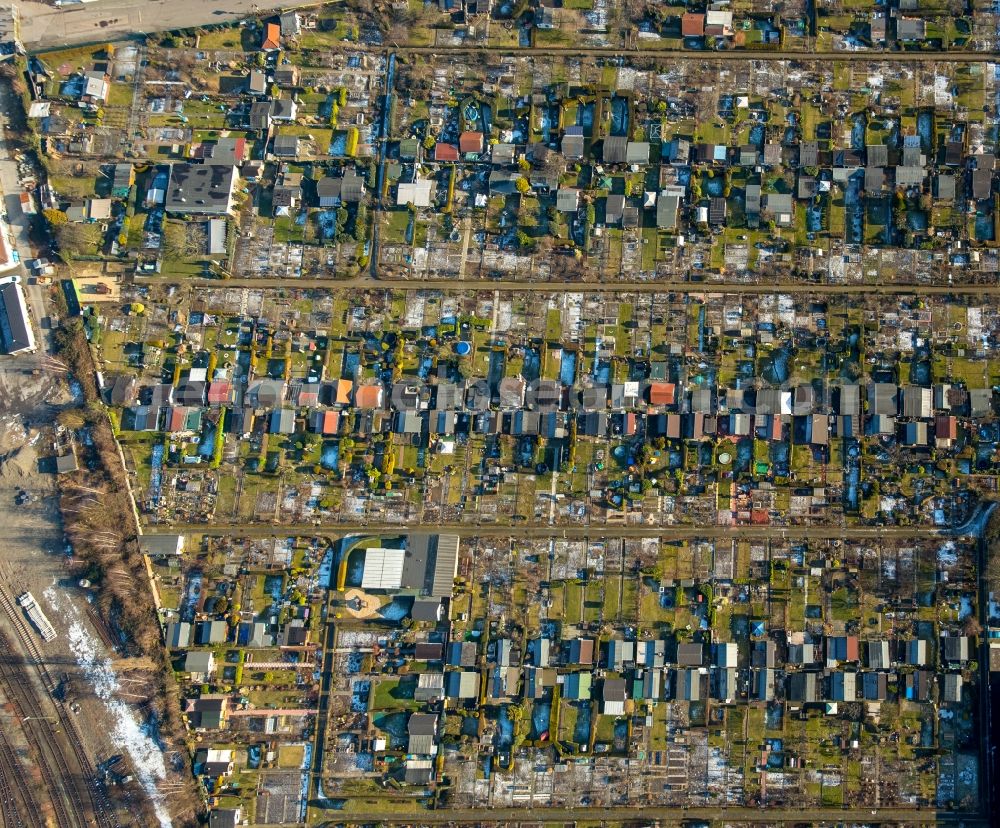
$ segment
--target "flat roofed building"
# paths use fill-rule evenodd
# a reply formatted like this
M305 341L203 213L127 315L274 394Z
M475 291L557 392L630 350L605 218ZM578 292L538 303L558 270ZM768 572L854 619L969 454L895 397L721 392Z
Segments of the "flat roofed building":
M677 650L677 663L682 666L701 666L703 663L703 644L693 642L679 644Z
M179 534L147 535L140 537L140 548L143 554L153 557L165 557L182 554L184 549L185 536Z
M178 163L171 165L166 194L165 208L168 212L198 214L227 214L232 208L237 175L235 166L230 165Z
M962 696L963 678L960 673L948 673L943 676L943 700L946 702L960 702Z
M400 586L405 589L414 589L438 598L451 596L458 565L459 539L457 535L439 535L411 534L408 539L406 546Z
M449 698L466 699L472 699L478 697L480 684L480 673L473 671L451 671L446 674L446 694Z
M36 344L22 288L17 277L8 277L0 281L0 337L4 351L8 354L16 354L35 350Z
M788 687L788 700L794 702L813 703L818 701L817 685L816 678L817 674L813 672L797 672L790 675Z
M209 255L221 255L226 253L226 223L225 219L219 218L208 220L208 251Z
M410 204L418 208L430 207L431 194L433 183L430 179L416 179L414 182L399 183L397 193L397 205L402 206Z
M923 666L927 664L927 642L923 639L913 639L906 642L905 646L906 654L906 664L914 666Z
M427 702L443 699L444 695L444 672L422 672L418 678L418 684L414 691L414 699L419 702Z
M604 680L603 691L603 698L602 713L606 715L622 715L625 711L625 703L627 699L627 687L624 679L616 678L609 678Z
M364 566L362 578L362 588L368 590L400 590L403 575L405 551L401 549L370 548L365 552Z
M408 758L405 763L404 780L406 784L413 785L427 785L434 779L434 761L431 759L424 759Z

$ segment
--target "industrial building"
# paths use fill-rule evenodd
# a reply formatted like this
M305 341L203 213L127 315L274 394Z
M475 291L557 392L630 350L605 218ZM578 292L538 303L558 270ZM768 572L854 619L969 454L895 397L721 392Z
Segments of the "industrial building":
M14 354L35 351L36 345L29 315L19 277L11 276L0 279L0 339L5 353Z
M414 534L408 537L404 548L398 549L375 547L365 550L364 565L361 585L363 589L393 592L411 592L440 598L451 595L457 570L459 545L458 536L448 535Z

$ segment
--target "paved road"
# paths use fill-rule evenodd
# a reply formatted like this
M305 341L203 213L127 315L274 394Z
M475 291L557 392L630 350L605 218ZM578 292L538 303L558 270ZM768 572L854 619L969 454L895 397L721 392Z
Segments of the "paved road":
M640 282L612 281L589 283L557 281L551 282L502 281L478 279L402 280L375 279L365 276L345 280L253 278L225 280L213 279L181 279L169 276L137 277L136 283L181 284L199 288L242 288L329 289L497 291L522 292L561 292L572 291L602 293L636 292L641 293L682 293L701 294L712 293L763 294L786 293L790 294L857 295L995 295L1000 296L1000 283L947 285L855 284L832 284L799 282L783 283L704 283L684 281L644 281Z
M883 61L904 63L911 62L995 62L996 56L994 52L952 52L800 51L756 51L744 50L710 51L667 49L624 50L612 48L547 47L543 48L523 47L409 47L392 47L399 54L438 55L473 55L478 53L517 54L538 56L605 57L633 56L643 58L689 61L702 64L712 61L831 61L864 62Z
M445 532L465 537L488 536L512 536L520 538L636 538L660 536L670 539L713 538L760 540L775 538L802 539L814 538L831 539L881 539L955 536L946 529L931 526L875 527L795 526L786 527L764 526L736 527L714 526L618 526L614 525L560 526L437 523L433 525L421 524L383 524L379 523L323 524L302 523L296 524L244 523L237 524L168 524L144 527L143 535L189 533L216 536L264 537L283 535L340 537L355 534L388 535L419 531Z
M991 746L990 741L994 731L992 719L992 690L989 657L990 638L982 634L979 638L979 653L978 698L979 708L978 717L980 769L979 774L980 802L986 813L993 813L995 804L992 799L996 783L991 772L995 761L995 746ZM987 576L988 556L996 551L989 548L984 536L986 526L998 503L994 502L978 510L973 518L978 534L977 600L978 620L983 631L989 627L989 608L990 586Z
M29 219L22 211L19 199L21 188L17 164L9 155L6 145L5 133L7 122L6 113L13 103L11 90L7 83L1 83L0 88L0 196L15 245L22 262L33 257L29 239ZM48 346L48 319L41 287L25 278L25 270L22 266L11 272L21 276L29 312L32 317L36 342L40 348Z
M313 741L313 754L311 770L309 794L310 799L322 797L322 779L329 718L329 704L331 692L333 688L333 674L337 631L336 624L332 623L333 613L331 609L334 590L327 590L325 617L328 622L326 626L326 634L323 640L323 647L320 691L317 707L317 717Z
M867 823L922 825L959 824L966 826L987 826L989 821L980 817L909 808L849 809L821 808L805 808L767 809L743 807L694 807L685 809L677 807L631 807L543 808L531 806L518 808L468 809L429 811L419 809L372 814L352 810L349 815L345 812L336 819L337 825L349 816L355 822L368 821L383 823L443 824L447 823L479 825L498 822L558 822L569 823L580 820L590 824L601 822L617 824L639 820L645 823L661 820L674 825L684 819L723 820L729 822L750 822L755 824L800 823L842 825L847 821L861 820Z
M256 9L264 11L293 5L286 0L168 0L96 0L92 3L55 7L31 0L16 0L21 16L20 30L22 43L28 48L50 47L104 41L129 35L223 22L250 15Z

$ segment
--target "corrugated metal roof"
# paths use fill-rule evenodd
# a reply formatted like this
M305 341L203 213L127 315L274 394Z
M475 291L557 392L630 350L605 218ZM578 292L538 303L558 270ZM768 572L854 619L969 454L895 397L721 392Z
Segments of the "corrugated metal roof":
M457 571L459 548L459 537L455 535L439 535L437 539L437 546L431 588L431 595L435 597L451 596Z
M404 551L399 549L371 548L366 551L362 579L362 588L388 590L399 589L401 585L404 557Z

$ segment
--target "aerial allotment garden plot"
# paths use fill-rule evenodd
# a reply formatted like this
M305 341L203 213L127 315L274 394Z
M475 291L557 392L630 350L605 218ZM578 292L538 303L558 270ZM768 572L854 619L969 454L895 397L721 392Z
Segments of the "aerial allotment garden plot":
M299 15L298 31L273 40L264 25L167 36L149 41L42 53L26 65L33 92L29 122L48 154L49 189L43 208L62 252L75 261L125 265L148 277L245 279L350 278L601 282L662 281L980 282L997 270L994 176L997 78L994 65L971 53L936 62L903 54L856 59L791 58L674 60L658 57L479 52L452 61L371 47L350 8L328 6L317 16ZM753 49L777 48L777 26L749 16L733 28L733 11L710 11L730 22L699 23L724 39L769 35ZM936 24L926 16L898 23L920 25L920 42L940 48L943 29L967 24L964 17ZM676 29L699 24L694 13L676 15ZM820 40L834 36L835 27L824 24Z
M402 808L429 797L441 806L668 804L770 804L968 807L978 798L975 549L952 541L862 543L707 540L672 542L653 537L587 542L409 534L345 540L333 604L338 617L323 791L349 811ZM424 578L442 574L456 571L455 590L423 590Z
M976 529L986 517L978 498L995 490L999 436L996 410L998 310L972 297L914 296L858 298L819 294L484 292L198 289L137 285L123 287L124 302L83 317L104 374L105 392L143 515L152 523L360 524L402 522L584 526L914 526Z
M87 404L54 422L57 470L80 479L96 445L115 494L132 495L140 546L160 627L144 633L144 654L176 679L163 693L177 730L212 826L527 819L571 823L700 819L898 822L975 818L997 811L988 710L1000 672L1000 520L994 510L1000 466L1000 362L997 7L932 1L663 4L597 0L513 3L345 1L228 20L226 9L200 28L32 53L9 43L8 178L18 177L10 260L30 273L7 286L8 312L39 324L38 347L22 376L69 367ZM85 561L114 645L123 566ZM0 38L18 40L18 14L0 18ZM51 21L96 13L57 8ZM120 32L128 13L96 27Z

